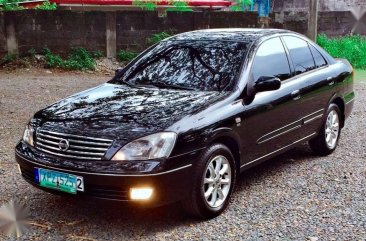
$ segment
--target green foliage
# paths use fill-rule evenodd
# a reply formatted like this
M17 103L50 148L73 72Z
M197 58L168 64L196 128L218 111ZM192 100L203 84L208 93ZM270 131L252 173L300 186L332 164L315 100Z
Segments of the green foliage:
M29 57L30 56L32 58L34 58L36 54L36 50L34 48L30 48L32 49L29 49L27 53Z
M168 10L166 11L177 12L191 12L193 11L192 8L190 8L186 1L173 1L172 4L174 7L166 9Z
M160 0L153 1L149 0L134 0L133 3L133 5L147 11L155 11L157 7L157 5ZM166 10L169 11L189 12L193 11L188 5L186 0L175 0L171 1L168 1L173 7ZM244 0L247 1L249 0Z
M60 56L56 54L53 54L48 48L44 48L44 54L46 62L46 67L49 68L62 68L64 62Z
M70 54L68 59L64 61L64 67L65 69L74 70L94 70L95 68L95 61L91 53L86 50L83 48L74 48L76 49L72 49L71 54Z
M5 11L13 11L22 10L25 9L21 6L19 6L19 0L0 0L0 10Z
M134 2L133 0L133 5L142 9L143 10L150 11L154 11L157 7L157 1L141 0L135 0Z
M128 62L135 58L138 54L138 53L132 51L124 50L120 50L117 54L117 59L122 62Z
M13 11L22 10L25 9L21 6L19 6L19 4L20 0L0 0L0 10L7 11ZM56 10L57 6L56 3L51 3L48 1L46 1L39 5L34 9L43 10Z
M3 57L1 62L4 63L8 63L12 62L17 59L17 55L16 54L8 53Z
M148 37L147 42L150 44L154 44L159 42L171 36L171 34L166 32L161 32L159 33L153 34L149 39Z
M59 55L55 54L53 54L48 48L44 48L44 53L46 61L46 67L51 68L60 68L68 70L94 70L95 68L95 61L91 53L86 50L83 48L78 48L72 49L72 50L69 56L66 60L63 60Z
M336 58L344 58L348 60L352 64L354 68L366 69L366 36L355 35L353 36L347 36L339 38L329 38L325 35L319 35L317 39L318 44L326 50L331 55Z
M232 5L230 9L233 11L243 11L244 9L244 7L249 6L253 3L253 0L234 0L234 5Z
M99 59L103 57L104 56L102 52L98 51L94 51L93 53L92 51L92 57L95 59Z
M51 3L48 1L43 2L40 6L39 4L35 9L40 10L46 10L50 11L58 9L57 8L57 7L56 3Z

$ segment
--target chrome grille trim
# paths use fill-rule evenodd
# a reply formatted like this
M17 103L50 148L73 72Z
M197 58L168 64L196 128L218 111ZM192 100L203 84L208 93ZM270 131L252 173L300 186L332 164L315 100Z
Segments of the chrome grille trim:
M39 131L42 132L51 134L56 135L57 135L65 137L72 137L85 139L97 141L108 142L112 142L112 140L99 138L90 137L74 135L70 134L59 133L51 131L41 130Z
M39 128L36 131L36 136L35 147L41 151L57 156L71 158L75 159L92 160L101 160L108 148L112 143L114 141L107 139L97 138L81 136L55 132L51 131L43 130ZM66 151L60 150L59 143L62 140L68 140L69 146Z
M76 149L88 150L103 151L103 152L107 149L103 148L99 148L89 147L84 146L75 145L71 146ZM51 144L58 145L58 142L55 142L43 139L43 138L38 137L37 139L43 142L45 142ZM73 142L72 140L71 142Z
M108 147L111 145L107 143L98 143L87 141L71 140L69 140L69 141L77 143L86 144L91 144L100 146L104 146ZM56 137L48 135L45 135L41 133L37 134L37 135L47 138L53 139L55 140L66 139L66 137Z
M46 150L42 148L38 147L37 149L38 149L44 152L54 155L62 157L73 158L77 159L92 160L100 160L100 158L90 157L76 157L72 155L68 155L56 153L51 151Z
M65 151L65 153L71 153L80 154L84 154L92 156L100 156L104 154L104 152L100 153L96 153L84 152L69 150ZM53 150L59 151L59 149L55 147L48 146L41 143L38 143L38 145L43 147L46 148Z

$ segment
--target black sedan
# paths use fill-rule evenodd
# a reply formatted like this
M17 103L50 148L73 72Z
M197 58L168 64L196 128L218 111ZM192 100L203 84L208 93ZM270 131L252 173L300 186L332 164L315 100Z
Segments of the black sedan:
M23 178L37 187L50 192L138 203L145 206L153 206L180 201L188 212L202 218L209 218L219 215L227 206L239 173L307 141L314 152L319 155L326 155L335 151L344 122L352 111L355 94L353 88L353 69L347 60L333 58L317 45L303 36L289 31L268 29L218 29L196 31L180 34L167 39L146 50L124 68L117 70L114 78L106 83L63 99L36 113L26 126L23 138L16 146L15 153Z

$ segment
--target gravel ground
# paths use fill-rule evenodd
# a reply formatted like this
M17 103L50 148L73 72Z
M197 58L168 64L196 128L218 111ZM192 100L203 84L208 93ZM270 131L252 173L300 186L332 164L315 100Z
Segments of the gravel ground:
M314 157L306 145L299 147L242 174L237 183L237 189L228 210L221 216L209 221L199 221L186 217L179 206L175 204L167 207L152 209L139 209L117 204L55 196L35 189L20 178L14 159L14 146L21 137L25 123L35 111L63 97L104 82L110 78L103 75L68 73L48 73L44 70L9 73L0 72L0 204L13 198L25 202L31 211L31 218L33 222L27 235L23 236L23 240L121 240L131 239L172 240L196 239L209 240L277 240L366 240L366 104L366 82L356 84L358 96L354 111L343 132L339 146L335 153L325 158Z

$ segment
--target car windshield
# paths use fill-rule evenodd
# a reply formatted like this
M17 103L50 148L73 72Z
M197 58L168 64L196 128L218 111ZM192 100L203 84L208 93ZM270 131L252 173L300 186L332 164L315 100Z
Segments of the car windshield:
M248 44L240 42L216 41L163 41L135 62L127 67L118 78L119 82L131 85L146 86L151 86L161 88L184 89L202 91L231 91L235 88L241 64L246 53Z

